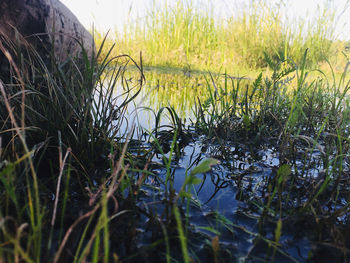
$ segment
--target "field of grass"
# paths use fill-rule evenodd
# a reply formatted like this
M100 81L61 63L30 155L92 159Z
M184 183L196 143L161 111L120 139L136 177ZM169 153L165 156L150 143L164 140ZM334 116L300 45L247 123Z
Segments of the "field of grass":
M279 4L269 4L265 1L247 1L247 6L238 8L228 17L215 17L213 13L215 6L208 5L200 9L191 1L185 1L177 0L174 6L153 4L147 12L147 16L130 22L124 26L123 32L109 33L110 41L116 43L116 52L137 57L142 51L144 66L151 66L180 68L186 71L199 70L223 73L225 70L232 74L251 74L288 58L298 63L302 60L304 51L309 48L309 54L307 61L307 67L318 67L327 60L343 65L345 60L341 53L345 50L344 41L336 41L335 31L337 11L335 5L322 5L311 15L315 17L312 22L300 17L292 21L285 20L282 10L282 0ZM98 43L104 36L96 31L95 36Z

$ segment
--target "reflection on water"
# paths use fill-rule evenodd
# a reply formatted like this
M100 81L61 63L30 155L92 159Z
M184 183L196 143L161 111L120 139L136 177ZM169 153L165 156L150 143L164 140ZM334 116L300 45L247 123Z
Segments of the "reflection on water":
M252 156L243 147L239 150L232 148L231 151L235 157L229 165L223 161L209 172L197 176L202 182L191 187L192 197L188 208L187 202L180 203L184 212L188 214L190 236L189 245L192 252L199 258L199 262L212 262L205 260L211 255L206 249L206 244L210 244L216 235L213 230L218 231L220 240L221 262L264 262L269 248L266 242L260 239L261 229L259 225L260 214L257 199L263 199L264 194L262 191L268 178L274 175L273 168L278 159L278 153L272 149L266 151L266 157L252 161ZM171 166L171 175L177 192L181 189L188 170L199 164L203 159L213 156L213 152L217 152L215 145L207 148L204 138L199 138L184 148L182 157ZM298 234L299 230L295 226L291 228L285 227L280 243L279 251L276 256L275 262L306 262L308 253L311 249L311 244L308 239ZM154 177L149 177L144 188L145 194L140 201L143 208L147 209L148 213L155 214L160 218L164 217L167 205L163 202L166 199L164 185L155 183L159 181L165 181L167 172L166 168L157 168ZM263 227L267 239L274 240L275 226L274 222L266 222ZM145 222L140 221L139 229L148 229L149 221ZM143 239L143 245L150 245L154 239ZM153 161L158 163L162 157L156 155ZM148 190L150 185L154 185L153 191ZM258 155L265 156L262 150Z
M191 256L196 256L199 262L208 262L213 258L212 243L215 237L219 237L220 253L219 262L268 262L272 253L276 253L274 257L275 262L307 262L310 255L319 253L319 246L312 240L312 230L305 231L305 222L289 226L287 219L283 224L283 232L278 245L273 248L277 251L272 252L271 242L275 241L276 221L260 220L271 192L268 188L273 186L280 160L278 149L271 147L252 152L243 145L229 145L219 146L206 141L206 139L194 135L194 140L183 148L177 160L171 164L170 173L174 189L179 192L189 171L204 159L210 157L220 159L221 164L214 167L211 172L197 175L201 182L190 189L192 196L190 202L179 202L181 208ZM126 130L132 127L132 123L149 131L155 128L157 112L163 107L172 106L179 116L190 124L189 120L195 118L191 111L197 98L204 103L208 97L208 80L213 92L218 92L215 87L224 81L221 75L212 76L216 85L212 85L211 76L199 75L189 77L183 74L174 74L146 72L146 83L136 100L129 104L124 122L121 130ZM164 237L164 232L159 231L169 220L169 212L172 200L166 183L168 170L164 167L163 156L155 154L152 160L157 166L152 170L153 174L146 179L141 191L137 204L140 209L136 226L138 233L136 248L147 248L152 252L145 251L141 253L155 253L157 257L165 251L164 245L153 245ZM308 186L304 178L297 178L293 183L296 187L288 193L289 202L282 204L294 211L305 203L297 193ZM118 88L115 93L118 101L122 101L124 97L122 88ZM314 169L309 169L305 174L311 178L320 173ZM311 156L317 163L321 158L320 152L314 151ZM302 171L305 160L298 159L295 166ZM182 261L181 251L170 255L176 260ZM161 125L167 125L172 121L164 115ZM131 86L136 79L131 73L127 80ZM230 96L232 90L226 89L222 96ZM177 239L177 232L167 234L172 238ZM251 80L242 80L242 84ZM269 211L272 215L276 211ZM158 261L163 262L165 257Z
M172 107L183 121L184 124L190 124L195 118L193 111L195 105L198 101L205 102L209 95L208 88L215 92L216 86L220 85L225 86L225 78L223 74L211 74L204 72L190 74L186 74L182 71L170 72L162 72L152 70L144 72L147 83L143 87L139 95L128 107L127 113L129 126L131 119L135 121L136 126L140 126L148 130L153 129L155 124L155 116L161 107ZM138 80L138 73L129 70L125 76L129 86L133 86ZM242 87L252 79L236 77L229 77L228 82L240 80ZM117 98L119 95L122 102L123 96L120 96L123 92L123 89L120 85L115 92ZM233 86L228 84L225 96L229 96L232 91L228 89ZM166 117L162 119L164 125L170 124ZM126 128L126 124L124 124L123 128Z

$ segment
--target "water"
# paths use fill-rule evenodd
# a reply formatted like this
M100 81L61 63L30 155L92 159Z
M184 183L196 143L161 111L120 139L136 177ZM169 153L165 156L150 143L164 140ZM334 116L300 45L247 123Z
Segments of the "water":
M306 164L305 158L297 158L295 162L295 170L304 171L304 175L287 181L280 193L276 192L269 208L265 211L269 199L276 184L278 169L282 166L277 145L263 145L254 152L245 144L218 145L192 132L191 140L180 148L178 154L174 156L169 172L164 165L163 157L160 153L153 156L150 170L154 174L147 177L135 204L137 208L129 217L128 229L133 233L128 241L116 246L120 256L127 262L165 262L166 247L164 237L166 236L171 247L170 257L182 262L182 253L177 240L178 235L172 215L172 208L176 194L172 193L172 189L179 193L189 172L203 160L210 157L220 160L220 164L213 167L211 171L197 176L202 182L190 187L191 199L179 199L177 203L181 210L182 223L187 234L190 256L197 262L328 262L333 259L337 261L342 258L342 253L333 244L322 242L326 238L319 235L328 235L319 230L319 227L326 226L303 213L297 214L312 196L315 186L323 181L322 154L317 148L310 154L312 162ZM196 93L200 98L204 92L204 85L198 77L193 83L190 79L175 81L169 77L170 81L162 85L160 81L151 80L134 104L130 104L127 113L127 119L133 121L143 131L152 131L155 126L155 116L161 107L170 106L177 110L179 117L193 120L191 109ZM282 233L277 246L274 242L276 238L276 223L279 218L283 221ZM171 120L164 115L162 121L163 131L171 131L167 125L172 125ZM345 225L350 216L344 214L337 218L339 224ZM348 198L341 195L338 210L347 205ZM215 252L212 248L217 237L219 250ZM146 138L145 147L151 147ZM165 150L165 156L169 158L169 153ZM308 149L302 149L300 153L304 153ZM279 203L284 208L278 209ZM128 244L135 249L128 249ZM131 126L121 126L126 129ZM321 205L323 210L326 206ZM187 125L191 122L185 121Z
M235 160L234 169L229 169L223 165L218 165L209 172L197 176L203 181L191 188L192 198L188 209L186 202L180 203L183 210L188 216L188 224L187 228L194 240L189 240L190 247L199 258L201 262L210 262L205 260L209 253L204 244L211 244L213 238L218 234L223 262L256 262L256 260L264 260L268 253L268 244L260 239L259 223L260 213L254 206L255 199L261 197L259 192L263 181L272 176L274 154L267 150L270 157L246 166L241 165L248 159L242 156L237 156ZM294 227L285 227L279 248L280 252L276 254L276 262L306 262L308 253L312 248L311 242L304 236L300 236ZM201 160L211 156L210 151L203 151L203 142L199 139L185 147L184 154L180 160L172 165L171 172L173 177L174 187L178 193L183 184L187 167L192 167ZM160 185L156 192L148 187L144 187L144 196L138 201L142 208L152 212L160 221L168 206L162 204L166 198L164 192L164 185ZM163 169L156 169L154 178L148 178L147 184L157 186L154 182L158 180L165 181L167 170ZM266 234L265 238L274 240L275 225L268 221L263 227ZM149 229L148 221L139 223L138 229ZM239 187L236 178L241 176L243 186ZM147 241L143 239L142 246L147 246ZM242 189L250 193L239 193ZM159 163L159 158L154 160ZM148 245L152 243L150 239Z

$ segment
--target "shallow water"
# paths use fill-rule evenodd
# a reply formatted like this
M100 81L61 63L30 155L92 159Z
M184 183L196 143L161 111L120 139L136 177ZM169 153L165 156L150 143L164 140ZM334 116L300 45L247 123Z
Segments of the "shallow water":
M150 69L144 72L146 80L145 84L141 90L140 94L128 105L127 116L128 120L134 120L136 126L142 127L147 130L152 130L155 125L155 115L162 107L172 107L186 125L191 124L191 121L195 121L193 109L199 98L202 103L208 99L208 85L212 85L214 82L224 84L224 75L219 73L209 75L209 72L194 72L190 74L186 74L178 70L168 70ZM130 71L126 73L126 77L129 86L137 85L139 76L137 72ZM243 86L253 80L248 77L239 77L230 76L230 80L236 81L240 79ZM120 103L123 100L123 96L119 96L124 92L123 87L119 86L115 89L115 95ZM164 116L161 120L163 126L171 123L168 117ZM127 127L125 123L123 128Z
M220 248L224 253L222 262L242 262L248 260L248 262L264 261L268 250L267 242L259 241L259 213L251 210L249 204L255 196L239 197L239 188L233 178L239 174L243 175L243 189L251 188L253 193L259 189L259 184L267 177L271 176L272 168L276 162L274 154L268 151L266 155L271 157L245 166L245 158L238 157L234 160L236 168L230 170L221 165L214 167L212 171L198 176L203 181L192 188L192 201L188 212L189 228L193 235L201 237L188 241L195 254L206 256L204 245L209 243L215 235L204 227L211 227L219 232ZM306 262L308 253L311 249L311 242L304 236L298 237L294 229L283 231L280 249L282 253L276 253L276 262ZM184 148L184 156L172 168L174 183L174 188L179 191L184 181L186 174L186 167L192 166L193 162L210 156L210 152L202 151L200 139ZM157 203L155 208L147 203L153 203L154 191L145 191L145 195L140 201L144 207L152 210L160 216L164 213L163 208ZM275 224L267 223L264 227L266 238L274 240ZM165 181L166 169L159 169L155 171L157 177ZM160 191L157 198L164 199L164 192ZM147 229L146 225L140 224L139 228ZM186 212L186 202L181 206ZM202 263L206 259L199 256Z
M191 143L180 149L180 157L172 162L170 171L172 186L166 185L167 170L163 165L163 157L159 154L153 157L152 162L159 165L152 170L154 176L149 176L141 190L137 205L140 210L134 225L137 236L134 240L136 248L141 250L143 255L147 255L145 262L164 262L165 245L154 245L157 240L164 238L164 234L158 224L171 225L171 205L174 201L169 192L172 188L179 192L190 170L206 158L212 157L220 160L220 164L215 166L211 171L197 176L202 182L191 187L192 199L188 202L179 200L183 222L188 238L190 256L197 262L328 262L332 259L340 260L342 252L331 244L321 242L317 237L317 222L308 222L308 218L294 218L289 213L306 203L308 199L299 195L299 190L316 183L322 173L320 150L314 149L311 155L314 165L305 168L305 159L301 158L296 160L294 168L305 173L293 183L296 191L288 189L281 194L289 200L282 201L284 208L281 216L283 224L282 233L278 246L273 247L278 216L278 209L269 213L275 216L262 216L264 206L268 198L267 187L272 183L281 164L278 149L274 145L262 146L253 153L244 145L225 145L225 153L222 152L222 146L216 145L193 133ZM135 125L149 132L155 127L155 116L149 108L156 112L163 106L172 106L183 119L187 118L186 124L190 123L187 119L194 119L191 110L195 96L203 96L203 82L197 77L198 86L185 77L181 85L175 82L176 92L171 88L172 84L167 83L162 86L160 81L150 81L133 105L128 108L127 117L129 124L122 129L130 128L130 120L135 120ZM171 256L175 259L182 261L181 249L171 243ZM135 257L126 257L126 262L137 262L139 255L134 251L127 251L125 256L135 253ZM219 252L213 252L213 242L217 236L219 243ZM161 126L171 124L170 118L163 117ZM346 225L349 216L345 215L338 222ZM168 233L170 239L177 239L177 231ZM347 204L347 198L341 197L340 208Z

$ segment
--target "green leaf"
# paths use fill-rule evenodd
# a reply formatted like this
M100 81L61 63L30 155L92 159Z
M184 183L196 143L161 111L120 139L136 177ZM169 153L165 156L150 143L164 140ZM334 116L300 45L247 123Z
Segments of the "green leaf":
M277 172L278 180L278 184L280 184L288 179L288 178L291 174L292 173L291 168L289 165L285 164L281 166L280 166Z
M181 216L179 210L177 206L174 206L173 212L174 212L175 219L177 224L177 228L179 236L180 243L183 256L183 262L188 263L190 262L190 259L187 247L187 237L185 236L185 232L182 225Z
M193 175L191 175L187 177L185 183L186 185L189 184L191 185L198 184L202 182L202 179L200 179Z
M190 177L193 177L195 175L205 173L211 170L211 167L220 163L219 162L217 159L212 158L208 158L201 162L199 165L192 169L191 174L190 172Z
M280 218L277 223L277 225L275 231L275 241L278 243L280 239L282 232L282 221Z
M244 127L247 131L250 130L251 122L250 118L246 113L243 117L243 123Z
M182 190L179 194L180 197L184 198L188 198L188 199L192 198L192 197L191 193L183 191Z
M16 206L17 204L17 200L15 191L15 187L14 187L9 179L8 181L8 177L5 176L13 176L13 174L15 170L15 165L11 163L9 163L0 173L0 180L4 186L5 188L6 193L8 194L10 198L14 203Z
M197 226L196 228L198 229L207 231L212 233L216 235L221 235L221 233L215 229L209 226Z
M262 81L262 73L259 74L259 75L255 80L253 84L254 87L257 88L261 85Z

